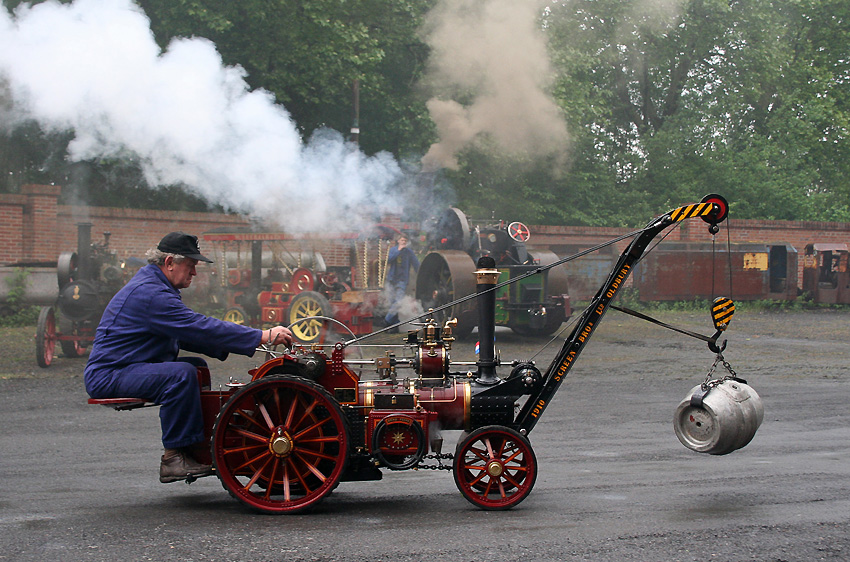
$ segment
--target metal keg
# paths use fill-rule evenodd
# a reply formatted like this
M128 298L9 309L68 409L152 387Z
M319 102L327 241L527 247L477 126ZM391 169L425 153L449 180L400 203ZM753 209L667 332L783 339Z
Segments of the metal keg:
M743 447L751 441L763 419L763 406L760 398L754 389L739 379L726 379L718 384L708 386L707 393L701 384L694 387L678 406L674 418L674 429L679 440L687 447L697 452L718 455L726 454Z

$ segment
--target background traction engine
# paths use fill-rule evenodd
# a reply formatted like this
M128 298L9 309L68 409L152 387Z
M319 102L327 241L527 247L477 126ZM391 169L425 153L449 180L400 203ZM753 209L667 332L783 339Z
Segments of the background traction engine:
M77 252L64 252L60 254L57 264L58 297L52 306L42 307L39 315L35 339L37 363L41 367L48 367L53 360L57 341L66 357L82 357L94 338L94 334L103 312L109 301L130 276L124 263L118 261L114 253L109 250L110 232L103 232L104 240L101 244L91 243L91 223L77 223L78 237Z
M564 268L549 269L538 275L525 278L526 273L559 260L552 251L528 248L526 244L531 236L529 228L520 222L491 221L471 226L463 212L455 208L450 208L426 225L428 254L423 258L416 280L416 297L422 304L424 309L437 308L473 292L475 288L474 272L477 260L485 255L493 258L500 273L499 282L524 277L497 290L495 320L496 325L509 327L518 334L540 336L553 334L571 314L567 274ZM437 315L440 321L450 318L458 319L455 336L465 337L472 331L478 320L475 299L451 307Z

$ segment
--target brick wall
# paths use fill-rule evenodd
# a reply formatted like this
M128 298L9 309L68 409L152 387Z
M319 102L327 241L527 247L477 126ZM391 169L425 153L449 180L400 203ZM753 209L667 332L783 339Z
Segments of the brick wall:
M248 222L244 217L236 215L60 205L56 202L62 190L59 186L25 185L19 194L0 194L0 265L12 265L22 263L55 262L60 253L77 249L77 222L92 223L92 241L98 243L103 241L103 232L111 232L110 247L120 258L143 257L146 250L157 243L163 234L175 229L199 235L217 228L246 226ZM801 255L806 244L817 242L850 243L850 223L793 221L739 220L732 219L727 222L731 243L791 244ZM630 229L598 227L538 226L532 228L531 246L551 249L560 257L627 233ZM352 256L350 240L316 243L314 250L321 252L328 265L347 265ZM710 241L707 226L700 220L690 220L671 230L665 241ZM628 242L620 242L608 252L619 253ZM719 244L726 244L726 228L716 237Z

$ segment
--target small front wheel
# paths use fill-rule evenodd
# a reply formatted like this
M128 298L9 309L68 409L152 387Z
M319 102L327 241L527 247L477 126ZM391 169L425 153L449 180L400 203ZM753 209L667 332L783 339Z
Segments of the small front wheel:
M512 508L526 498L535 484L537 473L536 458L528 439L515 430L507 427L494 425L479 428L462 439L458 446L453 468L455 482L459 490L468 501L482 509L489 510L504 510Z

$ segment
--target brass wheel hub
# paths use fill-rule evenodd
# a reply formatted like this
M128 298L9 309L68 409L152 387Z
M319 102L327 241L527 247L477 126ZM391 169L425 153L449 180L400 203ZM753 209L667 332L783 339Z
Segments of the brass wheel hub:
M269 442L269 448L272 453L280 457L288 456L292 451L294 444L291 437L282 429L278 428L273 434Z
M494 477L498 477L502 475L504 469L502 465L499 461L494 460L487 463L487 472L490 476Z

